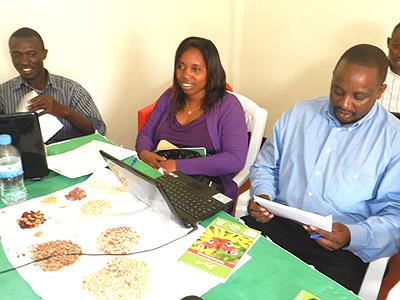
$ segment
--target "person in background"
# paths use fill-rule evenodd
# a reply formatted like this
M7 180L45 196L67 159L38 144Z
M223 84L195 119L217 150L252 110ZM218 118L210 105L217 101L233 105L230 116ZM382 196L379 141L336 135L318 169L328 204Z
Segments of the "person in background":
M251 199L248 207L249 215L243 218L246 224L261 231L279 245L347 288L358 293L369 262L378 258L393 255L400 246L400 186L399 182L400 166L400 121L376 102L385 90L384 82L388 66L388 59L382 50L372 45L362 44L350 48L342 55L333 71L329 96L299 103L283 114L273 127L273 133L265 143L250 171L251 195L256 195L286 205L325 216L332 215L333 219L332 233L308 224L300 224L274 215Z
M385 91L379 101L384 107L393 113L400 119L400 23L393 28L391 37L387 37L387 44L389 52L388 56L389 60L389 66L386 78L385 83L387 87Z
M26 109L29 111L40 111L40 115L48 113L58 118L64 126L61 130L54 135L47 143L52 143L72 138L97 132L104 135L106 130L106 126L97 108L88 92L79 84L69 79L56 75L51 74L45 69L43 64L48 52L45 48L42 38L35 30L25 27L19 29L12 34L9 39L9 47L12 63L20 75L0 85L0 113L7 114L16 112L18 106L23 97L34 89L39 95L30 100Z
M247 130L244 111L237 97L225 91L225 72L221 64L218 52L214 44L209 40L198 37L189 37L182 41L176 51L173 80L173 87L165 91L159 99L147 122L137 136L136 147L140 159L156 169L162 168L167 172L180 171L188 175L194 175L198 177L205 177L209 184L217 185L219 191L231 198L236 199L238 187L232 179L234 174L242 169L245 163L248 145ZM167 159L153 152L161 140L165 140L179 147L206 147L207 156L187 159Z

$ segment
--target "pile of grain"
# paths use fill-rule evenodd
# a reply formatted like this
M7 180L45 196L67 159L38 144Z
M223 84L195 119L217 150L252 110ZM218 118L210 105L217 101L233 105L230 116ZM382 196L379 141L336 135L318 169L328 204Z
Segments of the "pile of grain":
M143 295L147 287L149 276L149 268L146 263L138 260L124 257L117 257L109 261L106 267L92 274L83 277L82 288L87 290L98 299L111 299L115 300L120 299L126 299L133 300L140 299Z
M25 211L17 221L20 228L24 229L37 227L45 222L47 220L44 218L44 214L40 211L27 211L26 213Z
M110 228L101 233L97 240L97 249L107 254L114 253L120 253L124 254L129 252L136 243L138 242L139 236L136 231L129 227L124 226L122 227Z
M41 200L41 203L46 204L54 204L58 202L58 198L55 196L50 196L48 197L47 197Z
M68 193L65 197L68 200L75 201L80 200L86 197L87 196L85 190L81 189L83 188L76 187Z
M56 240L32 246L31 253L32 251L32 259L36 260L50 256L55 256L48 259L43 260L35 263L37 265L44 271L56 271L61 269L74 263L79 259L80 255L63 255L68 254L81 253L82 251L80 246L70 241L64 240Z
M98 215L102 214L108 210L110 210L112 207L111 203L105 200L91 200L81 206L80 211L84 214L92 216Z

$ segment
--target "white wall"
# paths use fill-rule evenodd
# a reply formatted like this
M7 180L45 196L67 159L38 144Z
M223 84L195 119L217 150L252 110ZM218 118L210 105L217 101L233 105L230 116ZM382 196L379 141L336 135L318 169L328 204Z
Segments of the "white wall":
M268 109L270 113L266 132L270 132L272 126L281 113L300 100L328 94L332 71L337 61L343 52L355 44L368 43L376 45L386 52L386 40L395 25L400 22L400 1L396 0L387 1L369 0L338 0L332 1L310 0L305 1L287 0L275 0L261 1L251 0L245 2L243 45L241 60L240 92L244 93Z
M297 100L327 94L331 71L339 55L353 44L364 42L376 44L386 50L386 37L399 21L400 0L338 0L334 1L242 0L187 0L151 1L119 0L109 1L99 0L0 0L1 9L0 28L0 83L17 75L10 61L7 42L10 34L18 28L25 26L34 28L41 34L49 53L44 65L50 72L68 77L82 83L91 93L108 126L108 137L121 144L132 148L136 134L136 110L155 100L171 83L172 79L174 53L179 43L188 36L196 35L211 39L219 50L229 81L235 90L246 95L267 108L270 112L267 133L278 116Z
M194 0L178 1L143 1L121 0L108 1L94 0L42 0L32 1L28 0L8 1L1 0L0 39L0 83L18 75L10 61L7 42L10 34L19 28L25 26L33 28L40 33L49 52L44 66L51 72L68 77L79 82L90 91L108 127L107 136L119 143L132 148L136 135L137 109L154 101L172 82L174 54L179 43L185 38L192 35L207 37L213 40L219 50L227 72L230 73L229 66L231 44L229 30L231 26L230 14L230 1L216 1L208 0L199 2Z

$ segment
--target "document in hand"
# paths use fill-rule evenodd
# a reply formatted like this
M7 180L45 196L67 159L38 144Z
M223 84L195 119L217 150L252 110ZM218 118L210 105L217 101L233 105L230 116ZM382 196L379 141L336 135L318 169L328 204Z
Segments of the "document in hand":
M285 218L293 220L303 224L309 225L313 225L327 231L332 232L332 215L327 216L323 216L313 213L309 212L299 209L291 207L255 196L254 195L254 200L260 205L264 207L269 211L275 215Z
M184 150L182 151L187 150L196 152L202 156L206 156L206 151L205 147L191 147L179 148L175 145L166 140L160 140L160 141L157 146L155 152L157 153L161 152L160 153L171 150L179 150L177 151Z
M179 261L187 264L221 278L225 280L238 268L245 255L260 235L259 231L250 228L243 224L218 217L210 224L196 241L185 252L179 259Z
M59 121L57 117L49 114L46 114L39 116L39 120L43 141L43 143L47 142L50 138L54 136L58 131L62 129L64 125ZM27 107L29 104L28 102L39 95L35 90L32 90L23 97L19 103L16 112L27 112ZM44 110L38 110L37 112L38 114Z

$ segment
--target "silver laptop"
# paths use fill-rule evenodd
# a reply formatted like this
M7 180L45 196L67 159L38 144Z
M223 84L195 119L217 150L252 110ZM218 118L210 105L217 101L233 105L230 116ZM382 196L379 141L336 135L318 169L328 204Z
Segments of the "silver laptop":
M232 199L210 188L205 184L180 172L174 172L159 176L158 178L152 178L145 173L117 159L104 151L99 151L106 161L111 170L128 189L129 192L159 213L162 217L170 219L186 227L193 227L198 223L224 208L232 203Z

